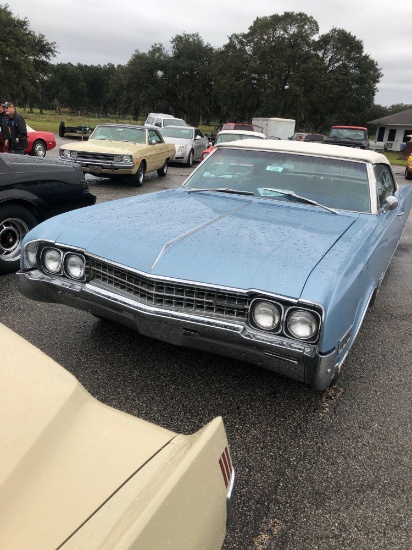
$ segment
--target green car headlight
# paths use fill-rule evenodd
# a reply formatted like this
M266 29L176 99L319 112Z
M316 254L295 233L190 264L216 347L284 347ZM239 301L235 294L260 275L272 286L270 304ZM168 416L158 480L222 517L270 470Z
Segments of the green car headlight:
M252 313L252 317L254 322L257 327L263 330L273 330L279 326L281 319L281 312L278 306L270 302L259 301L253 308Z
M318 322L316 318L313 314L308 311L302 310L295 310L291 313L290 313L287 319L287 328L291 335L296 338L303 340L308 340L314 337L318 329Z

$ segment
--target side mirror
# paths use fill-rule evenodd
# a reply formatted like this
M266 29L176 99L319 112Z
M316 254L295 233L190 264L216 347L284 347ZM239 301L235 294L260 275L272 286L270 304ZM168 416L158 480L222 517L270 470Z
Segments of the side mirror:
M195 138L195 140L201 140L201 136L197 135Z
M153 140L150 140L150 144L152 145L156 145L158 143L155 139L151 139Z
M399 203L398 198L392 195L390 195L385 199L385 203L384 207L385 211L397 209Z

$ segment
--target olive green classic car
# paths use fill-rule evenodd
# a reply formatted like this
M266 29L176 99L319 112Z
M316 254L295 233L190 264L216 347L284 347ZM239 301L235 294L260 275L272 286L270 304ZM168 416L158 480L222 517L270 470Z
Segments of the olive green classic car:
M175 144L165 143L162 136L156 128L125 124L103 124L97 126L87 141L70 142L61 147L59 153L60 159L79 163L85 173L89 173L97 176L114 178L127 176L133 185L139 186L143 184L145 174L156 171L160 177L165 176L168 168L168 164L173 158L175 154Z
M216 418L193 435L180 435L104 405L91 396L71 374L34 346L0 323L0 548L18 550L80 549L96 550L221 549L230 520L235 478L222 419Z

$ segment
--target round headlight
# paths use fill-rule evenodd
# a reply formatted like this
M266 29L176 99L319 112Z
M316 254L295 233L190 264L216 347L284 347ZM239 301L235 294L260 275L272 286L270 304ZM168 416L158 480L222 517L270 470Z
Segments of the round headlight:
M24 249L24 266L25 268L29 268L33 267L37 264L37 260L38 242L36 241L31 241L26 244L26 245Z
M78 153L75 151L71 151L70 154L70 158L75 159L77 159Z
M65 260L65 266L67 274L71 277L75 279L81 279L84 277L85 269L85 260L82 256L75 254L67 254Z
M314 315L308 311L300 310L295 310L288 316L287 323L287 327L291 335L296 338L306 340L311 338L315 335L318 328L318 323Z
M269 302L258 302L254 307L252 312L254 323L260 328L264 330L272 330L276 328L279 324L281 319L281 312L277 306Z
M128 155L124 155L122 158L122 162L127 163L133 162L133 160L132 156Z
M59 274L62 270L62 254L60 250L52 248L48 248L43 251L42 259L45 269L49 272L53 274Z
M66 158L70 158L70 150L66 149L60 149L60 157Z

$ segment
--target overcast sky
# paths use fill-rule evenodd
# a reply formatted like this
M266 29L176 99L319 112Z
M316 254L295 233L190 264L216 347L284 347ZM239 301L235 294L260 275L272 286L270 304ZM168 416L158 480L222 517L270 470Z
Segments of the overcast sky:
M47 40L56 42L59 53L53 62L67 62L93 65L116 64L126 64L135 50L147 52L154 43L161 43L169 50L171 38L182 33L198 33L204 41L215 48L223 46L231 34L246 32L256 18L286 11L303 12L311 16L318 22L321 34L327 33L334 27L341 28L351 33L364 44L364 51L376 61L384 74L374 102L386 106L397 103L412 104L412 0L397 0L392 3L387 0L257 0L245 2L241 0L207 0L203 1L161 0L116 0L3 0L2 5L8 3L13 15L29 19L31 30L44 34ZM7 40L7 30L3 33Z

